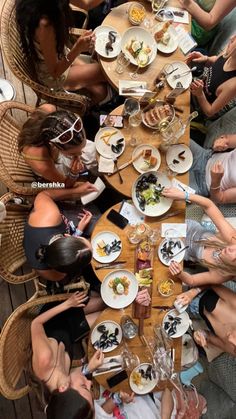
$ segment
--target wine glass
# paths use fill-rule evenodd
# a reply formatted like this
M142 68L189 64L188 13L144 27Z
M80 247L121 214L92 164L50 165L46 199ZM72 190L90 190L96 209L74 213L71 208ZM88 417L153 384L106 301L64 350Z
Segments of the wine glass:
M131 135L130 139L129 144L131 147L135 147L138 143L138 139L136 135L136 127L137 129L140 125L142 121L142 113L139 109L139 111L129 116L129 126L131 129Z
M122 368L126 369L129 371L131 371L139 365L140 363L139 357L135 354L129 350L128 346L124 342L124 347L121 353L122 364Z
M152 8L153 12L158 12L158 10L162 8L162 6L163 8L166 2L166 0L152 0Z
M138 78L138 72L141 67L143 67L143 64L141 60L140 59L139 54L136 58L136 62L138 65L136 70L132 73L130 73L130 77L134 80L137 80Z
M158 228L154 228L156 229L151 229L151 230L148 237L151 243L151 244L155 246L157 243L160 237L160 229Z

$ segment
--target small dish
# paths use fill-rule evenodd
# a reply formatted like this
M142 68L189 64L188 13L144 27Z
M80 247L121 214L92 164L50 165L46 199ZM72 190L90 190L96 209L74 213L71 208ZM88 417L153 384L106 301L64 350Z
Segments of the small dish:
M159 169L161 162L161 157L159 151L155 147L148 144L142 144L135 148L132 155L132 159L136 159L135 158L138 154L140 157L133 161L133 165L136 170L140 173L144 173L151 170L156 171ZM145 152L148 152L146 151L150 151L151 155L148 159L145 160ZM141 152L144 154L140 155ZM152 162L152 157L153 159L153 165Z
M112 232L108 231L104 231L99 233L92 239L91 243L93 251L93 258L97 261L101 263L109 263L113 261L118 258L121 252L122 248L122 244L119 236L116 234ZM119 246L117 246L117 251L115 247L113 251L111 248L110 254L108 248L105 249L105 245L107 248L108 246L112 247L113 243L115 245L114 241L115 242L119 242Z
M163 121L167 121L170 123L172 123L175 117L175 111L174 107L170 104L168 104L164 101L158 100L156 100L154 104L146 112L142 112L142 122L145 126L154 130L158 130L160 129L160 125Z
M168 312L164 317L162 322L162 326L168 335L168 336L172 338L176 338L180 337L184 335L188 329L190 325L190 319L188 313L185 311L181 313L178 313L178 311L174 309Z
M117 57L120 52L121 48L121 37L119 33L114 27L110 26L98 26L94 31L94 32L96 36L95 47L95 51L101 56L108 59ZM112 50L107 51L106 46L109 41L109 34L110 32L114 34L115 36L115 41L111 44L112 48Z
M131 24L136 26L140 25L143 21L146 15L146 11L144 6L141 4L137 2L132 2L128 9L128 19Z
M158 381L157 373L153 370L153 368L152 364L148 363L143 363L139 365L132 371L129 380L130 387L133 392L137 394L142 395L150 393L155 387L157 385Z
M118 346L121 342L122 338L122 332L121 328L119 324L113 321L104 321L95 326L91 333L91 342L95 349L100 349L105 353L109 352L113 350L118 347Z
M171 260L175 261L179 263L183 260L185 252L183 250L180 254L179 252L185 246L182 240L178 238L171 238L169 239L164 239L160 244L158 250L158 256L161 262L166 266L170 266ZM178 252L179 254L175 256Z
M134 274L127 270L121 269L119 270L115 270L106 275L102 283L101 288L101 296L103 300L109 307L113 308L118 309L126 307L132 303L136 297L138 290L138 282ZM116 279L121 279L125 278L125 281L128 281L128 285L126 289L126 293L119 294L113 290L112 285Z
M114 159L118 157L124 152L125 146L125 141L124 137L118 129L114 128L111 128L107 127L109 128L100 128L95 137L95 145L97 152L101 155L106 158ZM116 152L113 151L113 147L117 147L118 144L120 144L120 151Z
M168 42L166 44L162 42L161 41L157 42L157 49L161 52L165 54L170 54L174 52L178 47L178 41L176 32L174 28L170 27L169 27L167 31L167 32L169 36L170 37Z
M181 82L181 84L184 89L188 89L192 81L192 73L190 72L182 77L177 79L177 81L174 77L175 75L184 73L185 72L190 70L189 66L183 62L182 61L179 61L171 63L175 69L176 67L177 69L177 70L168 76L167 75L166 79L169 85L172 89L175 89L178 82Z
M173 280L169 278L161 280L158 284L158 292L164 297L168 297L172 295L173 295L174 291L174 286L175 284Z
M171 145L168 149L166 155L166 161L169 168L175 172L181 174L186 172L191 168L193 161L193 157L192 153L190 149L187 145L183 144L174 144L176 145Z

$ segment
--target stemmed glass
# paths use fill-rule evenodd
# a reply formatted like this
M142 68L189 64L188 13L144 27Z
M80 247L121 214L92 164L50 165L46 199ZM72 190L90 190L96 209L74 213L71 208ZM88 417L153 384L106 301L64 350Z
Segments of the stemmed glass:
M137 80L138 78L138 72L141 67L143 67L142 64L141 59L140 61L139 56L137 56L136 59L136 61L138 65L136 70L132 73L130 73L130 77L134 80Z
M139 357L137 355L130 351L125 341L124 340L124 345L123 349L121 353L122 364L122 368L126 369L130 371L131 371L139 365L140 363Z
M138 144L138 140L135 133L135 129L140 126L140 125L142 121L142 114L140 110L139 111L129 116L129 125L131 128L131 132L130 143L129 141L130 146L134 147Z

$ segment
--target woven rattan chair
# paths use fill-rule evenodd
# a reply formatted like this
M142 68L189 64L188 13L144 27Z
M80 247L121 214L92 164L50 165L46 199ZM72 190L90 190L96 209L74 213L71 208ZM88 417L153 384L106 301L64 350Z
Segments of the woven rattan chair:
M30 328L32 319L38 314L40 307L44 304L55 301L61 302L68 297L68 294L57 294L59 295L41 297L23 304L16 309L7 320L3 327L0 337L0 390L7 399L18 399L27 394L30 390L29 385L22 384L21 378L23 377L29 361L31 342ZM78 365L77 359L72 365L74 366Z
M8 65L13 74L24 83L33 89L38 98L36 106L38 106L42 99L46 101L62 108L70 109L70 110L79 114L82 116L91 103L91 100L86 96L74 93L70 93L63 90L57 91L44 85L40 84L37 78L33 61L31 57L24 52L17 27L15 16L15 0L5 0L5 3L3 4L0 24L1 44L3 53L6 59Z
M4 102L0 104L0 130L1 134L0 139L0 179L10 191L20 195L33 195L37 193L39 189L31 187L31 183L36 180L35 176L30 168L18 151L18 135L22 125L11 115L11 111L17 110L17 112L21 111L29 113L32 113L35 109L20 103L11 101L9 102Z

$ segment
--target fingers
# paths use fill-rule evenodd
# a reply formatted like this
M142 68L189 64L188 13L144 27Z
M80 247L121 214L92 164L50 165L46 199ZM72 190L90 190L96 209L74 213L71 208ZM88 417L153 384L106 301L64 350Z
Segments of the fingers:
M176 275L180 274L182 271L181 265L177 262L173 260L172 260L170 265L169 268L169 272L173 275L175 276Z
M139 291L136 298L136 302L144 306L148 306L150 304L151 298L147 289L142 289L144 290Z

